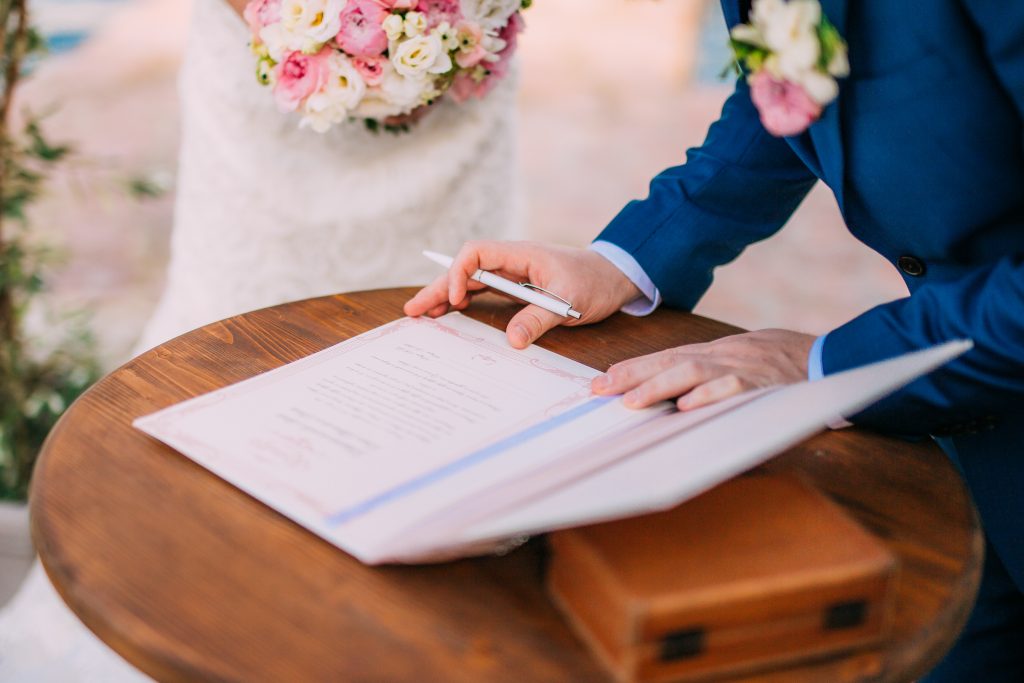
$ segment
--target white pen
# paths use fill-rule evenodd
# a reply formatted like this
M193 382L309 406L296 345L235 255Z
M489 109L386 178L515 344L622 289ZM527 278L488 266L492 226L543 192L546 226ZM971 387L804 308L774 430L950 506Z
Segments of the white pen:
M518 284L492 273L478 269L470 278L489 287L562 316L580 319L581 313L573 309L571 303L559 298L554 294L532 284ZM430 251L423 251L424 256L446 268L451 268L453 261L452 257Z

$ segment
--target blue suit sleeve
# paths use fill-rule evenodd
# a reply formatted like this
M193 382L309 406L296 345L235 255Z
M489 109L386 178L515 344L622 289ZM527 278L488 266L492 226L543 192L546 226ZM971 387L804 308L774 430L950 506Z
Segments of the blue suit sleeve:
M941 433L953 425L1020 412L1024 399L1024 257L1013 254L995 263L975 268L955 281L923 285L909 298L875 308L827 335L822 355L824 373L828 374L957 338L973 338L976 348L951 364L914 383L851 419L855 423L899 433ZM977 29L993 69L1024 121L1024 3L1007 3L1000 0L963 0L964 10Z
M703 146L688 151L686 164L664 171L652 180L648 198L628 204L597 238L617 245L631 255L655 284L667 305L690 310L710 285L714 268L735 259L747 245L771 236L780 229L818 179L797 156L785 140L770 136L762 126L742 78L725 104L719 120L711 126Z
M1020 410L1024 400L1024 260L1007 258L990 267L978 268L959 280L922 286L913 296L877 307L827 334L823 347L822 360L825 375L954 339L973 338L975 348L952 363L911 384L851 419L852 423L904 434L941 433L953 425Z

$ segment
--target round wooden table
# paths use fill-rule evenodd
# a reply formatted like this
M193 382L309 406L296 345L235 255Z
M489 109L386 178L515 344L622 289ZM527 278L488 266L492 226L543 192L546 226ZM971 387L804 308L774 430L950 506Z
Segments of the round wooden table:
M401 316L401 306L413 290L385 290L314 299L246 314L196 330L141 355L101 381L73 406L48 439L36 470L31 499L33 536L43 564L61 596L87 626L131 663L161 681L430 681L589 682L609 680L568 629L543 592L543 542L535 541L509 555L418 567L369 568L129 425L136 417L279 366ZM774 460L768 467L800 470L891 546L902 562L894 631L878 680L909 681L939 660L966 619L980 576L983 536L961 479L939 449L849 430L822 435ZM597 326L551 331L540 345L598 368L632 356L683 343L704 341L737 331L725 324L665 309L644 320L617 316ZM474 306L468 315L502 328L516 307L497 298ZM770 680L819 680L823 671L808 667Z

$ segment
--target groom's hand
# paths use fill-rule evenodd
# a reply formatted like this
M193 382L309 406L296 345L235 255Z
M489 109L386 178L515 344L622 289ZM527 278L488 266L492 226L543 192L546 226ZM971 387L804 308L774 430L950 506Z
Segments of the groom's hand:
M784 330L764 330L726 337L712 342L678 347L614 364L607 373L593 379L592 388L595 393L605 395L625 394L623 400L628 407L641 408L666 399L675 399L680 410L686 410L717 402L750 389L798 382L807 378L809 352L816 338L810 335Z
M439 277L405 304L404 310L407 315L436 317L452 310L462 310L468 306L473 295L481 292L485 286L469 278L479 269L492 272L515 282L529 282L568 300L582 315L580 320L565 318L534 305L527 305L512 318L506 331L510 344L516 348L525 348L547 331L560 324L573 325L592 323L604 319L641 294L637 287L617 268L601 255L590 250L523 242L476 241L467 243L460 251L448 273Z

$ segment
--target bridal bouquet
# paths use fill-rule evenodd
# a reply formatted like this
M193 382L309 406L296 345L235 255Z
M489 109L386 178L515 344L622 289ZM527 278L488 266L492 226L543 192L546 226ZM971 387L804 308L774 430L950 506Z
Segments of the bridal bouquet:
M285 112L299 112L302 125L321 133L348 119L363 119L370 128L404 129L437 100L446 95L458 103L485 96L506 73L522 23L520 10L528 7L532 0L250 0L243 14L252 31L252 46L257 58L257 80L271 88L278 107Z

